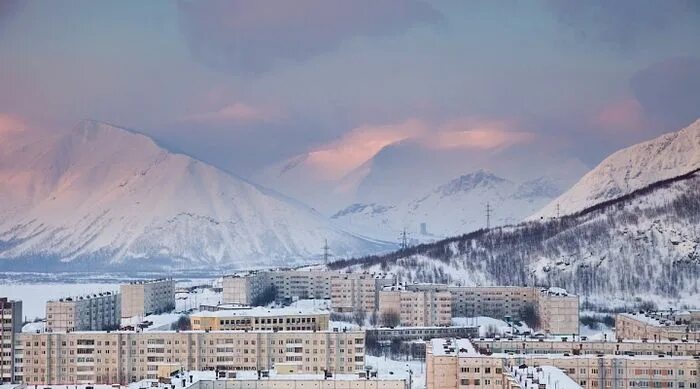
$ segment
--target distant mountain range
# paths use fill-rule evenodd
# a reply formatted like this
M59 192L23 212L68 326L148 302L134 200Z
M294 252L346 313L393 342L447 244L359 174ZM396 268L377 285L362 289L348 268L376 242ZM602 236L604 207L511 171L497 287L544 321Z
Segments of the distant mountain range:
M686 128L616 152L528 221L511 226L484 229L432 243L420 245L388 254L335 263L331 267L351 270L366 269L396 272L403 281L436 282L450 282L468 285L507 284L516 285L531 284L559 286L580 294L583 300L599 306L614 307L637 301L651 301L661 304L700 306L697 299L700 287L700 122L696 122ZM562 216L554 214L558 205ZM475 180L468 180L470 189Z
M324 217L302 204L185 155L170 152L160 147L146 136L118 127L94 121L84 121L70 131L37 135L19 133L2 135L0 146L0 269L71 269L132 268L136 265L141 269L168 267L185 268L218 266L251 267L305 263L319 259L325 239L337 256L353 256L385 250L393 246L341 230Z

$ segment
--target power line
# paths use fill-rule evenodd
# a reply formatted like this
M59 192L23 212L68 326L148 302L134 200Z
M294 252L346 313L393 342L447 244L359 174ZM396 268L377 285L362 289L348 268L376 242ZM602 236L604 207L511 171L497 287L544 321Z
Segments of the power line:
M401 250L404 250L408 248L408 241L406 229L404 228L400 236L400 246Z
M326 265L328 264L328 260L330 256L330 253L328 243L326 238L324 241L323 251L324 265Z
M556 208L557 219L561 218L560 217L560 205L561 204L557 203Z

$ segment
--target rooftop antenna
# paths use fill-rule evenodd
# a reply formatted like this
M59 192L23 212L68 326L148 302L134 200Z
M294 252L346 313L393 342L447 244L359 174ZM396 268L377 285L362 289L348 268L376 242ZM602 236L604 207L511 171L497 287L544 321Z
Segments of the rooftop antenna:
M324 241L323 251L324 265L328 265L328 261L330 254L328 243L326 238Z
M400 236L400 246L401 250L404 250L408 248L408 242L406 229L404 228Z
M486 228L489 229L490 227L490 219L493 209L490 207L490 203L487 202L486 207Z

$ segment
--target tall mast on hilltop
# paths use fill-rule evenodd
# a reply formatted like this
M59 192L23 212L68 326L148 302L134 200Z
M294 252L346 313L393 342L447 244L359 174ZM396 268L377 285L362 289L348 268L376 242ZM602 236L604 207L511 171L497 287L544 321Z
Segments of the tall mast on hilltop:
M324 241L323 251L324 265L328 265L328 260L330 256L330 253L328 243L326 238Z
M408 248L408 242L406 229L404 228L400 236L400 246L401 250L404 250Z
M489 229L490 227L490 218L493 210L492 209L489 202L487 202L486 207L486 228Z

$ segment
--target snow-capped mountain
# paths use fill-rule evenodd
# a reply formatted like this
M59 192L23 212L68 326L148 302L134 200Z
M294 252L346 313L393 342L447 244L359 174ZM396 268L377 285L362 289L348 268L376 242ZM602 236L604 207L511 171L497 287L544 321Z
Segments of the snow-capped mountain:
M697 297L700 289L700 171L675 179L655 183L620 198L588 209L584 212L559 218L525 222L518 225L484 230L410 248L386 255L331 264L332 268L348 270L377 270L393 272L403 281L454 283L465 285L538 285L562 287L581 296L581 302L609 308L629 307L633 302L652 301L663 307L685 305L700 307Z
M556 216L558 206L561 214L568 214L580 211L588 207L623 196L653 183L687 174L700 168L700 119L680 131L665 134L651 140L617 151L604 160L595 168L588 173L576 184L541 210L533 215L532 219L546 218Z
M96 121L83 121L73 130L39 136L15 136L3 139L0 151L0 268L54 265L58 268L85 261L96 264L129 267L156 267L160 265L245 267L302 263L317 258L326 238L334 254L340 256L365 254L388 248L384 244L345 232L306 206L185 155L168 152L144 135Z
M429 241L460 233L465 233L486 227L487 203L489 207L490 226L518 223L564 191L568 182L558 182L546 177L542 177L517 183L484 170L477 171L459 176L414 199L390 206L375 204L354 204L336 213L331 217L348 230L361 231L387 240L396 238L404 228L408 231L410 237L417 241Z

